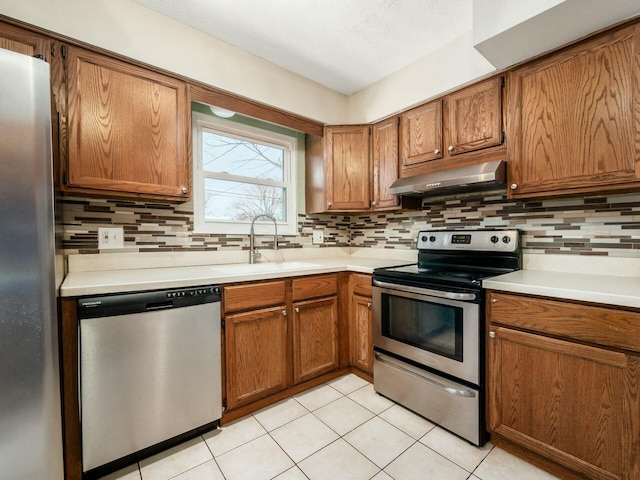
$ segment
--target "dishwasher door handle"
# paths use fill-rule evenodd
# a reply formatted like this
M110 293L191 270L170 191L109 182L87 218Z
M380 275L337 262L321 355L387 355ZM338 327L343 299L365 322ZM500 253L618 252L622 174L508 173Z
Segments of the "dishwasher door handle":
M153 303L149 303L146 307L145 311L163 310L164 309L173 308L174 306L172 301L166 301L168 302Z

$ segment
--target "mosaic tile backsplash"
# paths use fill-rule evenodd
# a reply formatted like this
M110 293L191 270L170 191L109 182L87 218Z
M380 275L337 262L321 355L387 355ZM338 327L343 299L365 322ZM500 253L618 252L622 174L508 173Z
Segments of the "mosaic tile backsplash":
M523 246L526 253L554 253L632 257L640 257L640 194L620 195L537 201L512 201L501 195L425 202L422 211L357 215L298 215L298 236L279 236L279 248L319 248L312 244L312 231L319 228L324 231L324 247L367 247L413 249L418 231L424 229L485 228L517 228L523 231ZM193 212L190 204L177 205L111 200L64 197L58 200L62 208L62 233L64 254L97 253L97 231L100 226L123 226L125 235L125 247L122 252L172 251L237 250L248 248L248 235L226 235L198 234L193 232ZM267 248L271 243L271 237L257 237L257 246Z

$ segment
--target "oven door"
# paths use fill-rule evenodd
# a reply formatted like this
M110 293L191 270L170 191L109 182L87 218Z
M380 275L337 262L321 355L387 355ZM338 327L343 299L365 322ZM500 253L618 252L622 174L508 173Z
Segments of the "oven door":
M478 301L479 292L462 293L434 290L383 282L374 278L372 307L373 319L373 342L375 347L477 385L480 385L480 315L481 307Z

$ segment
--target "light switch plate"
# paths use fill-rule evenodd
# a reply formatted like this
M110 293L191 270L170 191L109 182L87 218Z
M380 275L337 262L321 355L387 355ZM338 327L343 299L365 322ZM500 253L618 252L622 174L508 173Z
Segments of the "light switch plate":
M314 230L313 233L312 243L315 244L323 244L324 240L324 234L323 230Z
M98 249L116 249L123 248L123 227L110 227L108 228L98 228Z

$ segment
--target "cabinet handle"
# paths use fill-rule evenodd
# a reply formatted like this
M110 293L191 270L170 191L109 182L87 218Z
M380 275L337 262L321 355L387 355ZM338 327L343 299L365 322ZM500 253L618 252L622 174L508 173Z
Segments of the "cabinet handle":
M371 302L367 302L367 307L370 308L371 308L372 304Z
M188 191L187 187L182 187L181 190L182 194L186 195L188 192Z
M296 313L299 313L300 311L299 307L296 307L295 309Z
M519 187L518 186L516 183L512 183L514 184L511 184L510 188L513 190L515 190Z
M489 337L493 339L494 337L495 339L496 335L495 331L490 331L489 333Z
M435 149L433 153L436 155L437 155L441 152L440 151L439 149Z
M448 151L451 152L455 151L454 150L454 146L452 145L451 145L448 147Z
M285 310L283 310L282 313L283 316L287 316L287 311Z

